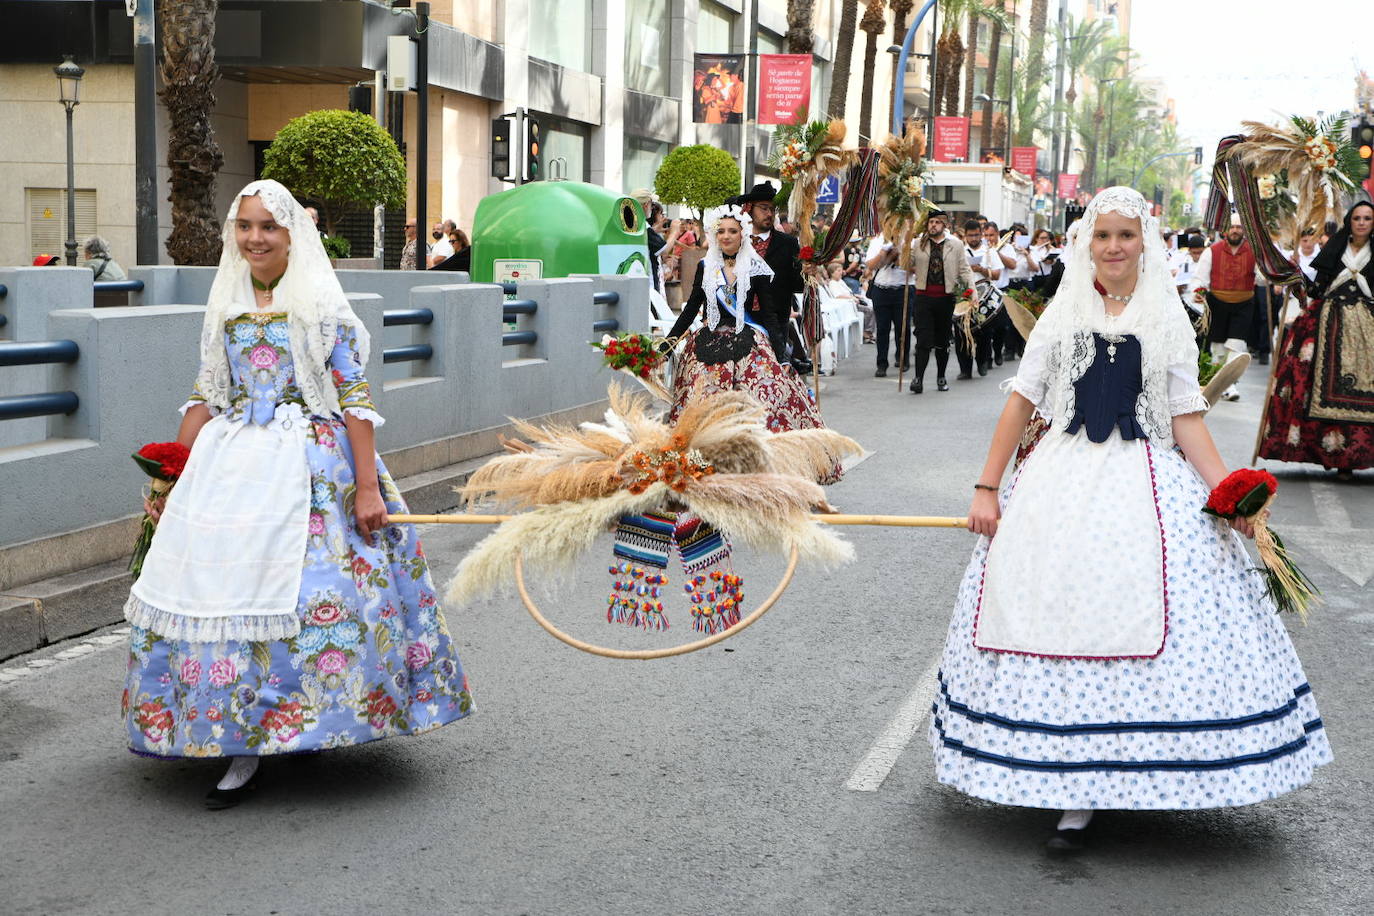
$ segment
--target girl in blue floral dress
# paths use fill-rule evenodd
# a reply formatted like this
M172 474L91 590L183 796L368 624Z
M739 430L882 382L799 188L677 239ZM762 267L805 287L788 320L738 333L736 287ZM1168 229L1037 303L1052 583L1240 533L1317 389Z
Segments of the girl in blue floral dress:
M432 729L468 715L472 701L413 527L386 525L387 515L408 510L374 447L374 428L381 425L363 373L369 338L336 281L312 221L284 186L260 180L244 188L227 216L220 269L212 286L201 343L201 368L177 438L192 449L185 471L164 504L147 506L159 520L158 531L124 610L132 628L123 710L132 751L151 757L231 757L230 770L205 800L212 809L239 802L262 756L333 748Z

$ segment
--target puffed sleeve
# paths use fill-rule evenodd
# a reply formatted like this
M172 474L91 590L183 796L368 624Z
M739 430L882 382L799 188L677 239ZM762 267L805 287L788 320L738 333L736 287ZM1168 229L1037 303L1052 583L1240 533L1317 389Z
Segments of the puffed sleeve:
M1184 362L1171 365L1168 371L1168 388L1169 412L1171 417L1187 414L1207 411L1210 405L1203 396L1198 382L1197 363L1195 358L1191 363Z
M1044 404L1048 386L1048 338L1044 335L1038 335L1032 332L1018 365L1018 373L1004 384L1006 388L1019 394L1048 416L1048 412Z
M668 336L674 339L680 338L688 329L696 318L705 300L705 294L703 289L705 261L699 261L696 268L691 292Z
M361 356L358 349L356 329L350 325L339 324L337 331L335 345L328 361L331 374L343 414L371 421L375 427L381 427L385 421L377 412L371 398L369 384L364 376Z
M201 389L200 381L198 377L188 398L188 399L179 409L179 413L184 416L189 409L197 405L206 404L208 400ZM211 414L215 415L220 412L216 407L209 407Z

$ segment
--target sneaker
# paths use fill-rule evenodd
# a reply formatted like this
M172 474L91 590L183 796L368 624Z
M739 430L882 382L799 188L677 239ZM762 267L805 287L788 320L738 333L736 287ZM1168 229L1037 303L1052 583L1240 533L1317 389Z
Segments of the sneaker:
M944 377L939 377L937 380L937 391L945 392L949 390L949 385L947 381Z
M1236 385L1231 385L1222 393L1222 398L1227 401L1238 401L1240 398L1240 394L1235 386Z
M919 394L923 393L923 379L914 377L909 386L910 391L915 394Z

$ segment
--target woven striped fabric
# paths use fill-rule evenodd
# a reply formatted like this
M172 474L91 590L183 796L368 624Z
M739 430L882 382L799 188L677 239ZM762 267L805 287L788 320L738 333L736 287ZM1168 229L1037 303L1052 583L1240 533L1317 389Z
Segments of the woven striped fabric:
M613 552L616 557L660 569L666 569L672 549L676 518L675 514L646 513L642 515L628 515L621 518L616 529Z

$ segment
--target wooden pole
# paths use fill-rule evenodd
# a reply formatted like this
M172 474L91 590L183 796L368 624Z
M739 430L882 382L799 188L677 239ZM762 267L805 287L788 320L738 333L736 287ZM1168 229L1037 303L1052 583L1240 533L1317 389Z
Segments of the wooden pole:
M842 526L918 527L967 529L967 519L962 517L948 517L846 514L814 514L809 517L817 523ZM398 514L388 516L387 524L500 524L515 517L511 515L483 515L458 513L438 515Z

